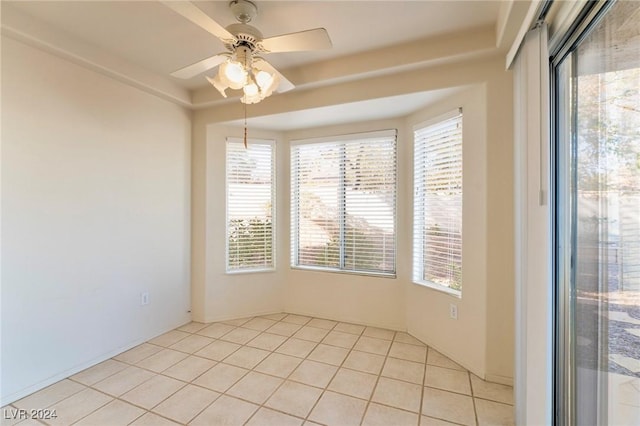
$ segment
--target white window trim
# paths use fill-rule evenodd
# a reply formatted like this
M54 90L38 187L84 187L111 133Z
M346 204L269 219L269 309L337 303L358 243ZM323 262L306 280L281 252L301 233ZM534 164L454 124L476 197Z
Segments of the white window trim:
M390 273L370 271L364 271L350 270L327 267L312 266L300 265L290 265L290 268L296 270L302 270L329 273L356 275L375 277L384 278L396 278L398 273Z

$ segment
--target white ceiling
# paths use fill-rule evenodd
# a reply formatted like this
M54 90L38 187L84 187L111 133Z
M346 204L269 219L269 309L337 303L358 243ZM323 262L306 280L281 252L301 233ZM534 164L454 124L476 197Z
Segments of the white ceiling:
M333 42L333 49L324 51L270 54L268 60L279 69L284 69L426 38L446 33L453 33L496 24L501 1L470 1L354 1L256 1L260 14L251 24L257 27L266 37L318 27L326 27ZM186 81L168 77L171 72L224 50L222 42L156 1L1 1L2 6L7 4L32 18L66 34L71 39L78 39L118 58L166 78L187 89L195 89L208 84L202 75ZM196 1L197 6L223 26L236 22L225 1Z

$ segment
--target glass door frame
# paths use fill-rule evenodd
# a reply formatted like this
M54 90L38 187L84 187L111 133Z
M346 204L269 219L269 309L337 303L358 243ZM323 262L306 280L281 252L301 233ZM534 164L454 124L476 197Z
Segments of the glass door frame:
M576 184L576 174L573 165L576 160L576 134L572 130L576 128L575 102L576 88L572 78L576 58L573 52L598 24L616 0L588 1L576 20L550 54L550 74L551 154L552 222L552 249L554 289L554 364L553 420L555 425L574 425L576 421L576 395L574 369L575 363L574 336L573 332L575 305L573 295L575 285L572 270L575 259L571 250L576 246L576 210L577 194L572 189ZM607 424L607 398L598 397L597 416L599 424ZM606 386L606 376L601 371L598 375L598 393L602 392L602 385ZM568 69L562 70L559 66L568 64ZM569 83L568 87L562 85L563 82Z

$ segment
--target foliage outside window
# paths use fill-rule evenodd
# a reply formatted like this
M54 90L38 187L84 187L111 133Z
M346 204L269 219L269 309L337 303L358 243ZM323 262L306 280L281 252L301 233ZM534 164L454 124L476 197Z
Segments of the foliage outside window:
M317 142L294 143L291 150L292 266L342 271L394 275L395 271L396 248L395 244L396 226L396 132L392 130L367 134L350 135Z
M414 130L414 238L413 280L417 283L423 284L461 296L462 286L462 205L463 201L462 156L462 110L456 110L429 123L417 126Z
M227 246L227 271L231 272L274 269L274 230L273 219L275 190L274 142L262 140L250 140L246 149L241 139L228 138L226 154Z

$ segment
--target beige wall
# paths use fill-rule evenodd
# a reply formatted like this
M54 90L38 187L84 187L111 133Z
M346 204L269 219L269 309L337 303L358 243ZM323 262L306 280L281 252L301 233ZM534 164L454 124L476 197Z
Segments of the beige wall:
M487 273L488 290L487 297L487 380L512 384L514 365L515 328L514 324L515 312L515 234L514 216L515 212L514 189L514 146L513 79L512 72L503 72L488 80L487 89L487 149L488 187L487 212L488 216L487 263Z
M1 377L2 405L112 356L139 343L189 321L190 275L190 113L185 109L11 39L2 36L2 243ZM140 293L149 292L150 304L140 306Z
M481 376L508 384L513 376L513 260L512 125L511 76L504 68L502 58L495 56L338 84L325 88L290 92L249 107L250 115L262 116L437 89L465 87L456 95L401 118L285 132L280 134L250 129L255 135L270 134L278 139L279 178L278 183L278 273L249 274L241 278L223 274L224 248L224 215L224 137L242 129L225 127L222 123L241 118L241 107L218 107L196 111L194 119L194 242L201 239L194 247L194 297L201 298L199 318L213 319L262 313L270 308L398 329L407 330ZM290 269L289 264L289 218L288 141L292 140L383 129L398 128L398 262L396 279ZM411 205L412 125L459 106L465 109L465 134L464 288L462 299L411 283ZM449 303L458 303L459 317L457 321L449 319ZM261 301L244 301L246 294L257 294ZM270 297L276 293L280 299Z
M259 314L278 312L283 310L282 294L287 260L283 254L287 241L285 237L281 205L283 205L285 193L280 189L284 180L285 167L277 167L276 184L278 188L276 195L276 257L277 267L275 271L259 273L226 273L226 203L226 179L225 174L226 152L225 137L243 137L243 129L216 125L206 125L194 131L193 150L194 209L193 214L193 226L194 254L192 260L192 281L193 319L197 321L210 322ZM249 137L274 140L276 144L276 165L282 164L286 151L283 146L282 135L276 132L267 132L252 129Z
M344 273L331 273L290 268L290 244L285 251L288 262L285 266L286 276L285 309L291 312L401 330L405 330L404 282L407 278L405 266L404 250L398 250L398 278L379 277ZM404 119L384 120L287 132L285 136L287 142L298 140L391 129L398 129L398 158L404 158L406 154ZM399 247L406 247L410 229L407 221L397 221L397 243ZM286 230L290 230L290 181L288 175L281 190L286 192L287 203L282 214L286 216L287 224ZM406 188L407 168L399 167L398 188ZM409 202L405 192L398 193L397 206L406 206ZM285 165L287 172L290 168L289 157ZM402 212L404 208L398 207L398 213ZM290 241L290 231L285 238Z
M479 84L446 100L410 116L407 123L410 128L419 123L461 107L463 111L463 208L462 223L463 243L462 294L461 298L422 285L407 283L407 331L450 357L471 371L481 376L485 374L487 363L486 353L487 341L487 254L485 248L487 244L487 155L486 84ZM450 319L449 304L455 304L458 309L458 320ZM413 159L404 166L411 169Z
M483 77L482 91L459 101L468 104L464 109L465 143L464 164L465 172L463 232L463 295L458 304L459 320L449 320L449 303L456 303L456 298L414 286L408 290L408 330L448 355L475 373L493 381L510 384L513 379L514 357L514 251L513 147L512 75L498 62L484 72L481 67L468 67L469 71ZM409 121L419 121L419 116L432 115L457 105L454 98L412 116ZM484 170L479 169L478 158L485 158ZM469 128L471 117L482 121ZM482 148L471 144L485 144ZM475 186L482 186L470 188L468 182ZM439 327L429 327L436 323Z

